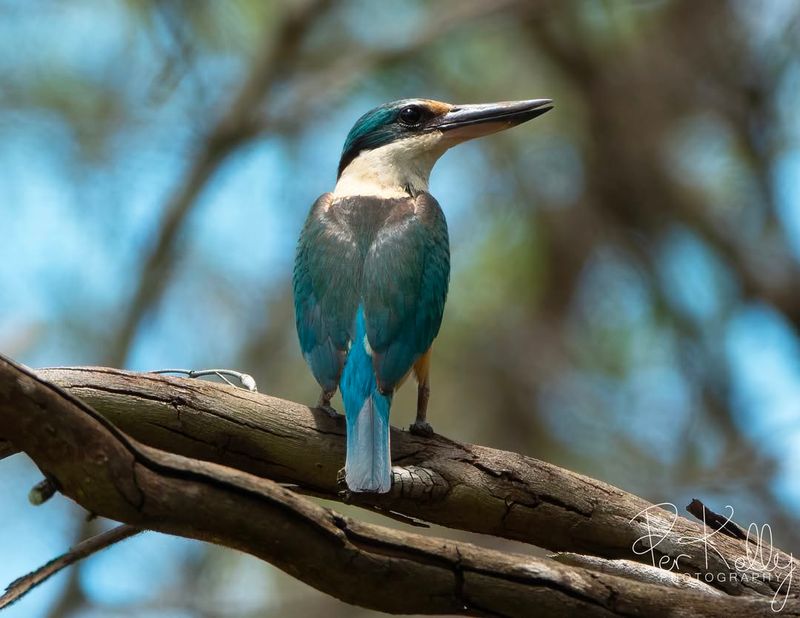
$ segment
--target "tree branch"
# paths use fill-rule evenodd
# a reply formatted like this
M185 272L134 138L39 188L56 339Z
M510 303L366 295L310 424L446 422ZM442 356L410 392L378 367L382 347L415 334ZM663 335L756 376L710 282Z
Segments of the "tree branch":
M594 554L606 558L645 561L678 560L681 571L714 575L713 585L729 593L773 595L796 562L792 557L776 550L775 558L782 566L765 582L764 568L750 560L747 542L717 534L709 538L709 548L701 542L686 544L679 539L700 539L711 532L702 525L656 507L645 500L604 483L528 457L481 446L457 443L440 436L425 438L392 429L393 490L385 495L363 494L341 495L335 479L344 461L344 418L332 419L326 413L291 402L215 383L102 368L60 368L39 370L39 377L59 386L97 410L107 421L141 442L163 450L219 464L302 488L315 494L446 526L531 543L551 550ZM743 560L750 578L716 578L717 574L731 572L736 561Z
M668 571L665 569L623 559L613 560L573 553L558 553L549 557L561 563L584 567L589 569L636 580L681 589L691 588L708 594L719 595L725 594L697 579L686 577L678 573Z
M47 475L56 481L62 493L93 512L136 526L206 541L245 551L268 561L318 589L344 601L388 612L490 616L633 615L670 613L676 606L700 616L750 616L769 611L768 599L722 597L688 590L674 590L542 559L500 553L466 544L421 536L354 521L322 507L270 481L237 470L160 451L137 442L83 402L10 361L0 359L0 433L24 450ZM800 602L789 599L783 612L800 616Z

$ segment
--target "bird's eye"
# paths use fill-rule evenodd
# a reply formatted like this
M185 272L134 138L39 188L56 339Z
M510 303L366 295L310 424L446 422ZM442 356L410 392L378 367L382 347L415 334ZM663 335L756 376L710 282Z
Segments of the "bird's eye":
M417 125L421 122L423 115L422 110L416 106L409 106L402 109L399 114L399 119L402 124L412 127Z

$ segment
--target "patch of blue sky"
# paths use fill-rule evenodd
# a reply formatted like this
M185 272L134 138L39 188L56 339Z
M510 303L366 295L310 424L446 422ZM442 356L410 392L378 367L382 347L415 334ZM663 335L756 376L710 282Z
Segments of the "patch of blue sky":
M99 168L87 165L72 169L70 159L72 139L58 120L31 113L22 131L10 131L0 153L6 173L0 180L0 211L7 222L7 238L0 253L15 258L0 262L0 292L4 322L12 319L51 322L72 311L76 320L84 307L92 306L94 310L110 312L125 303L154 238L165 201L180 181L192 140L179 130L161 131L148 127L138 135L142 148L115 152L114 160ZM280 201L261 192L254 198L252 188L276 183L275 161L249 157L253 165L239 165L252 153L249 149L233 160L233 168L243 167L245 172L228 175L242 180L230 189L225 187L214 197L215 179L208 189L221 208L210 208L211 216L204 216L204 204L199 205L196 219L228 232L210 241L199 234L203 250L219 247L237 260L239 270L249 264L259 267L258 250L276 247L269 222L257 226L243 220L261 214L267 217L281 210L267 207ZM238 221L238 234L250 234L247 245L233 235L234 227L225 228L224 221ZM35 356L41 364L51 364L59 360L46 353ZM55 355L64 353L64 345L51 341ZM45 242L30 242L33 234ZM153 136L154 143L147 142L146 134ZM60 361L75 358L68 353Z
M577 205L585 189L584 167L578 150L573 142L564 134L555 132L551 129L546 133L538 134L533 138L525 140L525 144L520 157L529 163L530 174L521 179L530 183L529 191L535 195L542 195L549 207L573 207Z
M735 0L732 4L733 8L741 14L741 22L746 28L748 35L741 40L755 49L765 49L769 43L774 43L776 38L781 36L785 33L787 26L791 26L797 6L795 0Z
M622 390L624 401L620 408L613 417L613 426L616 431L627 435L629 440L638 445L651 458L662 463L666 466L674 463L675 453L679 452L685 432L690 423L693 410L698 404L685 380L676 367L663 365L635 368L626 378Z
M248 335L244 327L246 320L234 311L215 311L215 306L226 305L226 299L218 297L221 290L237 296L228 300L230 306L239 305L246 312L262 312L267 320L268 293L277 293L273 284L290 278L296 240L302 220L318 193L317 180L294 175L280 140L262 139L234 154L211 180L203 194L186 232L187 255L180 263L177 283L169 291L155 314L146 321L132 351L130 366L141 370L168 365L196 367L203 363L233 357ZM216 279L222 283L223 287L206 284Z
M91 602L100 606L115 607L145 604L152 601L171 588L178 588L183 579L183 570L192 557L197 558L203 550L202 544L196 541L150 532L146 532L113 546L112 550L101 552L86 560L81 571L81 586Z
M451 297L458 297L462 290L470 290L487 301L491 293L493 284L487 280L479 292L470 283L472 271L485 256L478 250L497 229L498 224L516 226L516 233L507 240L509 244L521 242L536 242L534 223L527 212L540 204L534 203L518 204L517 182L531 182L527 195L533 200L539 195L552 199L572 200L582 189L580 179L574 179L575 192L569 192L559 185L560 181L539 183L540 178L537 155L542 146L550 141L547 135L536 134L535 122L515 129L518 133L529 131L534 135L520 138L526 157L532 154L534 158L530 168L538 170L534 177L512 178L502 172L502 162L493 161L488 140L510 138L514 135L494 136L467 142L454 148L443 156L434 169L431 179L431 192L441 204L447 218L450 233L452 261ZM481 301L477 296L464 303L449 302L448 311L461 311L474 302L479 305ZM565 174L572 174L576 169L571 167Z
M401 11L396 3L376 3L370 0L356 0L345 5L341 18L342 24L358 42L380 48L405 46L430 24L425 23L426 12L424 5L417 0L403 3Z
M791 148L797 149L800 138L800 117L797 113L797 94L800 90L800 59L795 58L788 61L777 85L776 103L779 122L783 132L782 137Z
M592 371L571 371L563 373L543 386L538 397L542 418L556 439L574 447L576 434L590 438L581 441L579 452L585 464L592 467L586 471L657 501L669 496L669 483L674 482L681 488L685 480L676 480L675 454L686 438L687 432L694 430L693 413L698 403L693 392L675 366L650 364L633 369L625 376L617 378ZM654 486L654 478L642 479L639 464L643 458L660 463L659 480Z
M17 33L17 41L46 41L47 46L37 47L37 56L46 60L61 59L68 60L71 66L85 69L88 74L99 75L105 71L108 57L129 42L126 36L129 27L128 14L123 3L110 3L93 0L79 0L75 2L50 4L50 8L43 11L41 7L32 11L33 15L30 24L29 39L21 38L21 33Z
M800 490L791 474L800 468L800 369L800 347L790 325L770 307L754 305L744 309L730 321L724 343L732 376L735 408L741 429L755 441L772 451L781 467L778 484L775 488L776 495L794 510L800 505Z
M735 283L719 258L692 232L684 228L674 228L667 233L660 248L657 263L660 278L670 303L685 315L697 321L708 321L714 319L719 313L722 307L730 304L731 298L736 292Z
M436 165L431 176L430 190L440 204L446 216L452 239L453 249L457 251L465 246L459 239L471 243L477 241L486 226L482 225L484 219L492 214L493 200L490 182L486 183L486 154L480 146L486 146L477 141L457 146L446 153Z
M278 139L261 140L235 153L216 174L201 196L197 215L192 220L188 233L193 254L202 253L203 259L216 263L221 270L230 273L231 278L242 283L242 291L285 273L277 272L272 266L282 257L288 247L293 249L294 241L287 242L288 231L285 222L285 210L297 208L303 210L310 207L310 201L302 204L293 204L286 199L284 185L293 181L287 175L287 165Z
M0 317L5 321L55 323L68 316L78 320L87 306L100 312L109 311L125 300L138 270L141 249L137 248L137 239L151 235L162 200L156 176L164 166L154 166L153 173L130 178L118 173L116 180L122 184L105 183L93 173L77 184L64 158L53 156L51 147L61 141L52 131L49 136L23 137L23 133L12 133L4 140L0 156L6 174L0 178L0 212L6 226L0 257ZM119 186L134 186L137 191L125 192ZM139 223L143 221L147 229L144 234ZM174 180L163 175L165 183ZM128 209L128 200L135 206Z
M543 385L538 394L538 400L543 412L543 417L556 439L560 440L565 444L573 444L576 433L596 437L581 445L581 453L589 460L595 459L602 461L603 456L608 450L608 445L612 443L609 421L612 417L608 412L619 410L624 401L618 380L593 372L570 371L560 373Z
M268 615L279 608L280 603L286 602L286 598L278 589L274 567L255 557L241 553L226 552L224 556L217 556L217 560L224 560L225 566L206 589L209 599L203 599L203 604L209 612L215 615L241 616L254 614L260 610Z
M628 257L622 252L610 247L601 247L589 260L582 272L572 308L575 315L589 324L602 328L625 329L633 327L647 319L652 309L652 301L645 276Z
M774 179L778 212L783 228L795 257L800 261L800 148L788 152L779 157L774 168Z
M172 285L156 310L145 318L133 343L126 365L130 370L145 371L173 367L197 369L228 364L236 359L236 353L247 337L244 320L239 320L236 311L228 311L225 298L221 298L202 275L191 277L179 277ZM224 291L252 298L253 294L241 289L224 288ZM268 319L266 312L266 303L261 303L265 310L264 319Z
M43 52L48 57L67 57L76 62L90 64L103 62L104 56L87 52L87 46L97 46L105 51L121 42L126 27L124 21L125 14L119 3L101 3L94 0L80 0L68 3L48 3L34 6L24 0L4 2L4 12L11 12L11 18L0 20L0 63L0 67L13 71L28 66L32 58L42 58ZM98 17L103 21L103 26L98 28ZM101 4L103 10L97 10ZM35 50L35 54L26 52Z
M670 140L666 142L668 161L673 167L676 179L683 183L704 187L709 179L716 181L726 173L732 146L729 128L719 117L709 112L683 119L676 128Z
M667 366L651 366L635 370L623 378L617 378L590 371L572 371L563 373L543 387L539 394L539 400L544 420L556 438L566 444L574 444L576 434L594 437L581 443L580 453L586 460L605 467L604 473L623 476L628 488L646 487L646 480L631 472L642 455L664 464L665 475L669 475L669 466L674 462L675 450L683 440L683 434L691 420L694 398L680 374L675 368ZM614 457L609 457L609 450L614 448Z
M730 221L739 234L750 232L751 237L763 229L763 209L755 207L761 198L758 187L750 171L737 152L737 147L729 125L711 109L683 120L677 124L670 137L665 143L664 151L666 162L675 181L694 190L699 189L709 197L713 208L724 214L723 221Z
M0 250L0 281L2 281L3 313L17 312L46 319L59 310L59 306L53 302L53 288L69 285L73 293L75 283L74 270L81 271L98 256L98 247L91 237L86 236L84 223L76 214L71 202L73 191L60 164L49 157L41 140L30 140L18 134L5 140L1 149L4 173L0 179L0 208L6 228L4 232L4 242ZM32 242L33 236L45 240Z

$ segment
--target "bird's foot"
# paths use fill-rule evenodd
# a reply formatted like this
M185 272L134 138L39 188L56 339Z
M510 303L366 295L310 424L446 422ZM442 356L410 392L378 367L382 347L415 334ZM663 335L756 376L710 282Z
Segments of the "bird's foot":
M317 405L317 408L325 412L329 417L333 419L337 419L342 416L336 409L332 407L329 403L327 404L321 403Z
M426 437L430 437L434 435L434 431L432 427L428 422L418 420L409 426L409 432L415 435Z
M347 485L346 480L346 471L344 467L339 469L337 475L337 486L338 490L337 492L340 499L345 503L349 503L352 498L352 493Z
M176 373L185 375L190 378L199 378L205 376L215 376L221 379L229 385L238 387L251 392L257 392L257 385L253 377L248 374L228 369L206 369L200 370L178 369L164 369L152 371L151 373L164 374ZM238 385L231 382L228 377L234 378L238 381Z
M331 405L331 400L336 390L327 392L323 390L317 404L317 408L325 412L330 418L335 419L339 418L341 416Z

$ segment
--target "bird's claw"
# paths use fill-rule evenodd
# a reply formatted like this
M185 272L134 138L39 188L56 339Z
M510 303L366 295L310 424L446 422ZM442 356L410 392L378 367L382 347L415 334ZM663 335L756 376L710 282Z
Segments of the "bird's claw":
M337 473L337 493L340 499L345 503L349 503L352 498L352 493L347 485L346 480L346 470L343 466L343 468L339 469Z
M434 435L434 431L432 427L428 422L424 421L416 421L409 426L409 432L415 435L425 437L430 437Z
M329 417L333 419L339 419L342 415L338 411L329 404L318 404L317 408L321 410L326 413Z

